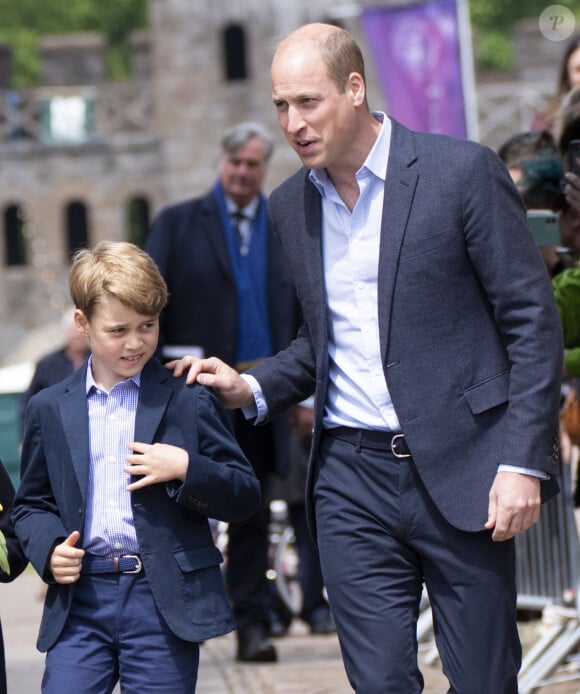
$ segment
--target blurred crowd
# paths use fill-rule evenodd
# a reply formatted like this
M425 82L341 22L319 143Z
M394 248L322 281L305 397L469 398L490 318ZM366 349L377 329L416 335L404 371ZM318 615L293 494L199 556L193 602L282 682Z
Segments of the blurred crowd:
M580 36L576 35L566 45L559 68L555 94L545 110L535 115L529 130L515 133L499 147L498 154L507 167L514 182L520 191L526 208L541 225L535 229L548 231L551 225L553 234L537 237L538 246L550 275L562 322L565 349L563 383L563 413L574 406L580 377ZM561 434L562 461L571 462L573 444L577 443L576 433L563 424ZM575 503L580 505L580 490L576 484Z

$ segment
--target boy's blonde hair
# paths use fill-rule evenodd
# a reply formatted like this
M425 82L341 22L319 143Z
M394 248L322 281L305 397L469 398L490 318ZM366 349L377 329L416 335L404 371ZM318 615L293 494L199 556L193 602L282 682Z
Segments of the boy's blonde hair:
M76 307L90 320L97 305L106 297L114 297L126 306L145 316L158 316L167 303L168 293L166 284L154 260L144 251L135 245L127 242L102 241L90 249L81 249L75 253L69 275L69 288L71 297Z

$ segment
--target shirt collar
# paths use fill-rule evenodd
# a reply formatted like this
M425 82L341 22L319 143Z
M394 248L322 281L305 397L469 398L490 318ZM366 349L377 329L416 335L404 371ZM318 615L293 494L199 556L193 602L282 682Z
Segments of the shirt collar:
M392 128L390 119L383 112L377 111L372 114L382 125L374 144L361 167L356 173L357 180L367 173L370 173L384 181L386 177L386 167L385 162L388 162L391 134ZM319 191L321 195L325 196L325 186L329 185L330 179L327 173L326 169L311 169L309 172L309 178Z
M241 212L245 217L251 220L255 218L257 211L258 206L260 202L260 196L256 196L249 204L242 208L239 208L230 197L224 194L224 198L225 200L228 213L231 215L237 212Z
M88 359L87 365L86 376L86 381L85 385L87 397L93 389L102 391L103 389L97 385L92 374L92 354ZM140 387L141 373L141 372L131 377L123 382L127 383L131 381L138 387Z

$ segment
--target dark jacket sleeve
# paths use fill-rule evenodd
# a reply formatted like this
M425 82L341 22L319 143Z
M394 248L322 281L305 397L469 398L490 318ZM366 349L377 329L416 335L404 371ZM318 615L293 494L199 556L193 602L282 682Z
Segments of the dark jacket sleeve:
M7 574L0 568L0 582L9 582L13 580L23 571L27 564L27 562L10 520L10 515L12 511L15 493L13 485L6 469L0 460L0 502L2 509L0 512L0 530L5 536L8 552L8 558L10 569L10 574Z

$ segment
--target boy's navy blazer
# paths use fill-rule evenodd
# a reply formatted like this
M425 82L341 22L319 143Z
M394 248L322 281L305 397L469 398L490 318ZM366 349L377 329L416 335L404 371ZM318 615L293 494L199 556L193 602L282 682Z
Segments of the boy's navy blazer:
M551 481L541 484L544 499L558 491L558 410L563 352L560 320L546 269L529 232L523 203L502 162L492 151L478 144L436 135L412 132L392 119L392 133L385 185L378 264L378 315L380 346L385 380L420 478L440 512L453 526L468 531L482 530L487 518L489 491L500 463L546 472ZM329 377L328 337L330 328L327 314L322 255L322 212L320 195L302 168L271 194L269 208L271 225L281 244L293 277L305 322L297 340L286 350L249 371L259 382L272 416L315 391L316 403L312 461L320 446ZM308 489L311 503L312 469Z
M182 447L190 454L186 479L182 485L157 484L131 493L133 517L145 574L159 610L174 633L184 640L199 641L231 631L234 624L220 569L221 553L214 545L207 518L236 521L251 515L259 505L260 490L258 481L231 434L227 416L214 392L202 386L185 386L183 378L177 379L153 358L142 372L135 426L134 440L147 443L161 442ZM56 641L66 621L74 591L74 585L57 585L45 571L52 547L75 530L82 532L78 547L83 547L82 535L86 510L89 469L89 431L85 366L68 379L35 395L28 405L22 453L22 479L17 494L13 516L16 530L28 559L49 584L37 646L42 651L49 649Z

